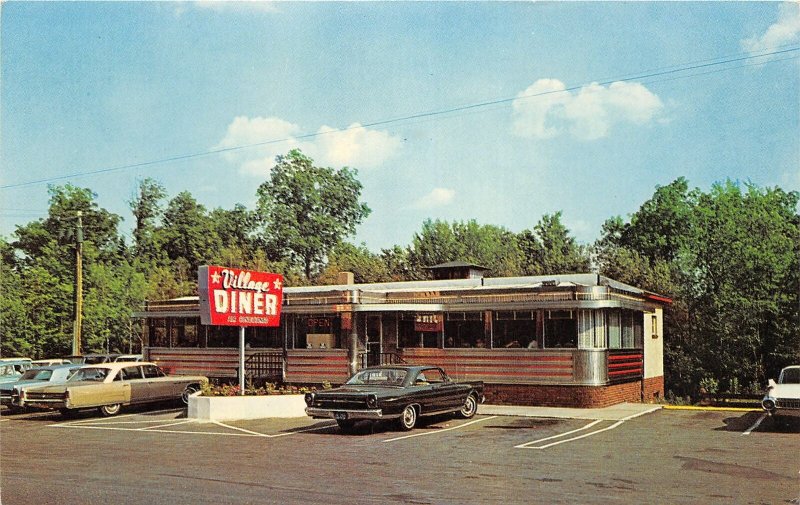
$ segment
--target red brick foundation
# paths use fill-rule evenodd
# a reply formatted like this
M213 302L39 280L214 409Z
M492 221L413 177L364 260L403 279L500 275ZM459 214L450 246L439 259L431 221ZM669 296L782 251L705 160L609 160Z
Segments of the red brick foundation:
M653 402L663 398L663 376L642 380L604 386L559 386L537 385L507 384L485 384L486 403L531 406L571 407L582 408L600 408L624 402Z

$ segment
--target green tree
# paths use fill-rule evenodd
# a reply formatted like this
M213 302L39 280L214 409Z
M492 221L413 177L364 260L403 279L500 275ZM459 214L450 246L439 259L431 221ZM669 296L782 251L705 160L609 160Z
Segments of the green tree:
M196 279L197 268L206 262L222 247L222 243L216 231L213 221L206 211L204 206L198 203L189 192L185 191L175 196L168 204L163 216L163 226L157 231L161 245L168 257L173 263L181 260L186 263L185 269L175 268L178 277L185 275Z
M142 261L152 260L159 256L161 250L155 239L155 234L158 223L163 213L163 207L162 202L167 195L166 191L162 184L150 178L146 178L140 182L136 195L128 202L135 220L135 226L133 232L133 244L132 251L134 255Z
M425 267L456 260L469 262L488 268L490 276L511 276L520 274L522 257L515 234L504 228L492 225L480 225L474 220L449 223L442 221L429 219L423 222L422 230L414 235L412 246L408 254L408 262L420 278L424 278Z
M313 268L321 264L329 253L345 238L355 233L356 226L369 215L370 209L365 203L359 202L362 186L356 177L358 172L347 167L338 170L314 165L313 160L298 150L292 150L286 155L278 156L269 180L261 184L257 190L259 218L264 225L264 238L278 257L273 259L289 258L290 262L302 266L306 279L311 279Z
M551 214L545 214L535 226L533 231L525 230L519 234L518 239L523 258L523 272L527 275L538 275L589 272L591 265L591 261L588 249L578 244L574 237L570 236L569 231L561 222L562 211Z
M783 366L796 361L800 355L800 326L798 316L798 273L800 267L800 220L797 213L798 194L775 188L760 188L727 181L714 185L707 194L697 189L689 191L685 179L681 178L666 187L658 187L654 195L625 223L619 218L608 219L597 245L597 261L603 274L672 297L675 302L665 312L665 359L667 388L681 394L694 393L701 378L713 377L726 389L737 383L757 389Z
M319 284L339 284L338 273L345 271L353 272L355 283L369 283L384 282L389 280L389 273L381 257L370 252L364 243L359 246L344 242L337 245L329 255L327 265L318 279Z

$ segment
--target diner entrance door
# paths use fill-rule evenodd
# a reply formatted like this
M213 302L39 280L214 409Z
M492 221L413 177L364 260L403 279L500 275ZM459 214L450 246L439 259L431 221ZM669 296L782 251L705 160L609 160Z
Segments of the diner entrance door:
M381 364L382 342L383 338L382 331L382 317L379 313L378 315L366 315L366 354L367 366L377 366Z

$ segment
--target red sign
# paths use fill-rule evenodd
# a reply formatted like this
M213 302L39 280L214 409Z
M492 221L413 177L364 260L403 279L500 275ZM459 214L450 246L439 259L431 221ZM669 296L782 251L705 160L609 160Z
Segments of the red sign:
M441 314L417 314L415 317L415 322L414 331L423 332L439 332L443 331L443 318Z
M201 320L202 324L233 326L279 326L283 287L283 277L279 274L245 270L218 266L200 266L198 274Z

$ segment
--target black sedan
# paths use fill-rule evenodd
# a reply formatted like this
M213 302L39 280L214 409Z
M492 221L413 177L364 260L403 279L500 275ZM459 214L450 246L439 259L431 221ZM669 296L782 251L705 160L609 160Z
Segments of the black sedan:
M348 430L359 420L397 420L399 427L404 430L413 430L419 417L449 413L455 413L464 418L470 418L475 415L479 403L483 403L483 382L454 382L441 368L432 366L390 365L363 369L351 377L342 387L306 394L306 414L314 418L334 418L342 429Z

